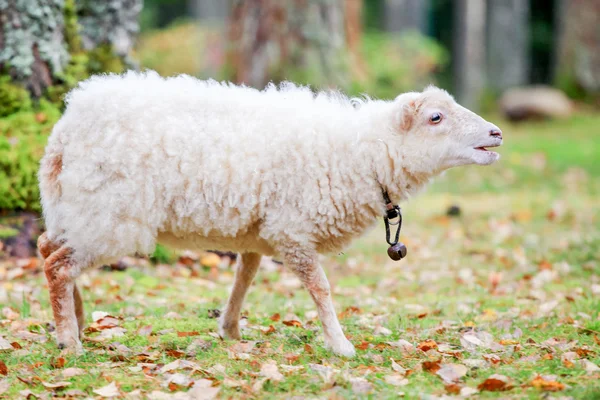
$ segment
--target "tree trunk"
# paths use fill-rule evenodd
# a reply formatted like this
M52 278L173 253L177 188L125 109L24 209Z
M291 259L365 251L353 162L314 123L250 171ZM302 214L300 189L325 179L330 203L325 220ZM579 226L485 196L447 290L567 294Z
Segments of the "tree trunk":
M464 106L476 110L483 91L485 75L485 46L486 2L478 0L457 0L455 11L455 20L456 33L454 45L454 64L455 90L458 100Z
M426 31L427 4L427 0L384 0L384 25L387 32L398 32L412 30L422 32Z
M488 0L487 4L488 8L488 76L492 78L487 83L495 89L502 90L527 83L529 64L529 5L528 1L518 0L506 0L500 1Z
M221 0L190 0L188 8L194 17L206 24L213 24L224 25L227 19L229 12L229 6L227 1Z
M9 73L14 81L22 84L36 97L40 97L45 89L53 84L53 76L62 73L70 58L64 34L65 23L63 12L63 3L55 0L30 0L26 2L15 0L0 1L0 69Z
M0 2L0 73L9 73L13 81L27 88L33 97L38 98L44 94L45 90L62 80L72 55L83 50L89 51L105 45L108 50L102 54L103 60L93 60L100 65L108 58L116 56L125 60L133 45L133 38L138 29L137 18L142 6L142 0L112 0L104 2L91 1L81 2L76 5L75 0L6 0ZM94 67L89 70L95 72Z
M600 92L600 30L598 20L600 13L600 0L564 0L559 2L558 17L558 37L555 76L560 86L570 86L575 85L582 89L586 92L597 96Z
M133 47L135 38L139 30L138 18L143 6L143 0L111 0L107 1L87 0L82 3L78 10L80 23L82 28L81 33L84 49L89 50L93 49L101 45L110 45L116 55L124 58L128 57Z
M286 0L236 0L233 6L229 27L230 46L229 61L235 81L262 88L270 81L293 80L310 81L316 84L340 84L346 80L348 67L344 50L346 41L344 19L344 0L320 0L308 1Z

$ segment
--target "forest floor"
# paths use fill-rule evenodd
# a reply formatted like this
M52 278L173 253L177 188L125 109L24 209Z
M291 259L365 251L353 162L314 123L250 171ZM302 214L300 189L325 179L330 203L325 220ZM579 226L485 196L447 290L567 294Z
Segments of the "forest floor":
M296 278L281 265L266 259L244 305L243 342L222 341L216 333L218 309L224 304L234 274L229 262L214 255L186 253L171 265L153 265L148 260L127 258L125 271L92 270L80 278L88 323L82 357L62 353L56 347L46 285L38 259L2 259L0 267L0 397L61 396L147 398L374 398L440 398L451 396L478 398L599 398L600 392L600 164L599 116L579 116L567 121L518 125L500 124L506 133L501 162L491 167L467 167L450 171L423 194L404 204L403 241L408 245L408 258L394 263L387 256L382 224L341 254L322 258L332 285L334 300L347 336L358 349L354 359L339 358L324 349L321 330L312 300ZM445 211L454 204L460 208L460 217L449 217Z

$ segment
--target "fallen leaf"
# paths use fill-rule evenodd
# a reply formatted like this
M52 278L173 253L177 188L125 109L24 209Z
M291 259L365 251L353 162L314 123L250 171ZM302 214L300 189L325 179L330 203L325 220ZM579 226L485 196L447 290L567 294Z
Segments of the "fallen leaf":
M404 377L403 375L399 374L393 374L391 375L386 375L384 379L386 383L395 386L404 386L408 384L409 380Z
M94 393L102 397L110 398L111 397L116 397L120 395L118 387L117 387L115 382L114 381L107 385L98 389L93 390L93 394Z
M153 329L151 325L145 325L147 326L143 326L138 330L137 334L141 336L150 336L152 332Z
M370 393L373 389L373 385L368 381L364 378L360 377L352 377L349 379L350 385L351 383L352 391L355 393L364 395Z
M0 360L0 374L6 376L8 373L8 369L6 365L3 361Z
M45 387L49 389L57 389L66 387L72 384L69 382L61 382L51 383L43 381L41 381L41 384Z
M55 359L51 359L50 364L53 367L51 368L58 369L63 368L66 362L65 358L61 357L59 357Z
M404 376L406 375L407 371L407 370L397 363L391 358L390 357L391 362L391 366L394 371L399 373Z
M277 313L273 314L270 318L271 320L275 322L279 321L281 317L279 313Z
M201 379L195 381L191 389L187 392L188 398L196 400L210 400L214 399L218 394L221 388L213 386L213 381L206 379Z
M429 339L422 342L417 345L417 348L423 351L424 352L426 352L432 349L436 349L438 346L436 342L433 340Z
M186 353L177 350L171 349L172 350L167 350L165 353L169 356L175 358L181 358L186 356Z
M261 367L260 371L260 375L272 381L278 382L283 380L284 376L279 372L277 365L274 360L269 360L268 362L264 363Z
M81 368L71 367L65 369L61 371L61 376L65 378L68 378L85 374L86 372L85 370Z
M560 391L565 389L565 385L556 381L552 380L545 380L543 376L537 375L531 383L532 386L538 389L545 391Z
M0 350L13 350L13 347L9 341L0 336Z
M300 321L296 320L286 320L282 321L284 325L289 326L300 327L300 328L302 327L302 323Z
M198 336L200 333L196 331L186 332L179 332L178 330L177 335L179 337L185 337L194 336Z
M498 374L493 374L478 386L478 389L484 391L506 391L512 389L514 385L511 385L508 377Z
M449 384L445 386L445 389L448 394L452 394L459 395L461 391L462 387L461 385L457 384Z
M423 370L428 372L435 373L441 368L440 360L436 361L426 361L422 362L422 368Z
M441 377L443 381L449 384L455 383L459 381L462 377L466 375L468 371L467 367L461 364L443 364L440 369L436 371L436 374Z
M7 391L10 387L10 385L7 378L2 380L0 380L0 395L1 395Z

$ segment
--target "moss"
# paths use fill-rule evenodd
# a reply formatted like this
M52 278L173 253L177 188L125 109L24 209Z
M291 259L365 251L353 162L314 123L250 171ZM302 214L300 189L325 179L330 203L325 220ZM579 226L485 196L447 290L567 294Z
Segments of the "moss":
M37 110L31 109L22 110L0 119L0 209L19 210L31 210L36 211L40 210L37 172L40 160L43 154L47 138L54 124L60 117L60 109L54 104L42 99Z
M19 233L19 231L15 229L11 228L8 228L0 227L0 239L5 239L17 236Z
M0 78L0 117L4 117L20 110L29 110L32 106L31 100L27 90L11 82L11 77L7 75L2 75Z
M77 17L77 12L76 5L74 0L65 0L64 5L63 13L64 19L64 32L70 54L74 54L78 53L82 51L81 43L81 39L79 33L80 29Z
M89 73L95 74L93 73L107 72L120 73L125 71L126 67L122 58L115 54L111 46L107 44L103 44L88 52L89 61L88 66Z

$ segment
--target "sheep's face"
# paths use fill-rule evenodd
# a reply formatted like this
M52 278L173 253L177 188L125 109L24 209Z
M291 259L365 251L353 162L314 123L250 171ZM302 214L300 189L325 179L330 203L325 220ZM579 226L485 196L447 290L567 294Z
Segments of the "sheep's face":
M442 170L456 166L472 164L488 165L493 163L499 159L499 154L487 149L502 145L502 134L498 127L458 104L447 92L431 86L422 93L409 93L401 95L395 101L401 109L399 115L399 129L403 144L409 147L410 151L416 151L429 163L433 162L434 169Z

